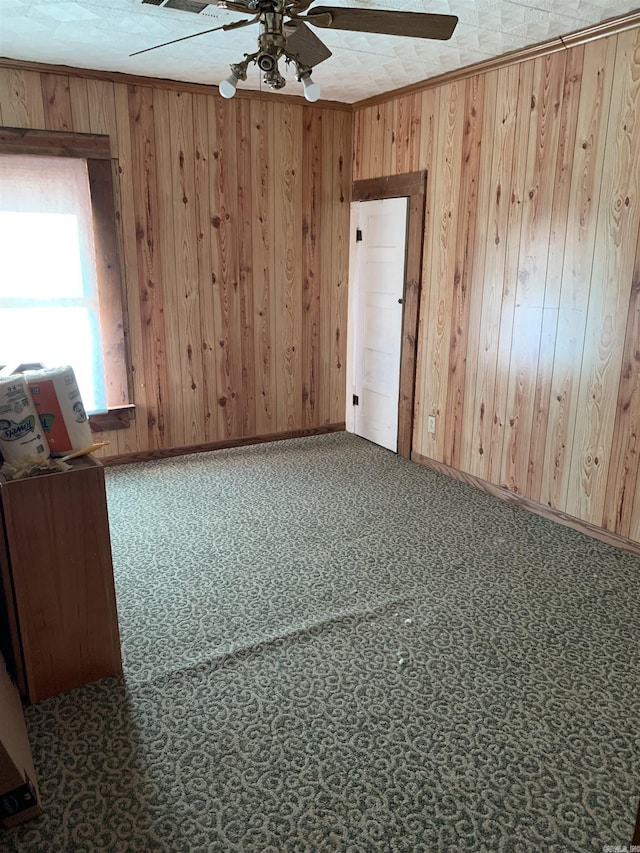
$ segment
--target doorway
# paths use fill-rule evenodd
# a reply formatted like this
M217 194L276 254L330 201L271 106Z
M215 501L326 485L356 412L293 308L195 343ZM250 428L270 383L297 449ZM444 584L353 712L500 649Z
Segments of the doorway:
M351 402L352 432L397 453L400 366L406 250L408 198L398 197L351 203L351 222L350 267L352 271L350 295L353 321L348 325L352 336L352 364L353 390Z
M404 302L398 306L401 315L399 381L394 406L396 413L396 444L390 448L406 459L411 457L417 358L419 308L422 273L422 260L425 229L427 172L422 170L387 177L358 180L353 183L351 201L362 203L383 200L400 200L404 205L405 240L404 289L399 296ZM346 429L355 433L356 410L360 408L360 395L356 388L355 362L357 319L355 268L358 253L352 250L350 254L349 287L349 316L347 334L347 353L346 376L347 380ZM356 240L357 218L352 204L351 249ZM369 358L369 369L375 369L375 358Z

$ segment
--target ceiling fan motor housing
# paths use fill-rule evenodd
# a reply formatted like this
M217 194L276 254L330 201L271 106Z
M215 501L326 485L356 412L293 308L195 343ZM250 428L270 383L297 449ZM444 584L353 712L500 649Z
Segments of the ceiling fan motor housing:
M270 8L262 11L260 18L260 33L258 37L258 56L256 61L260 69L264 72L270 72L277 66L277 62L284 50L286 40L283 29L283 13Z

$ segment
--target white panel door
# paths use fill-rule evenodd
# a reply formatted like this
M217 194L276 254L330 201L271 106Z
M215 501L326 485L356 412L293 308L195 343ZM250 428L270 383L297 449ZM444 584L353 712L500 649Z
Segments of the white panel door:
M353 407L355 433L395 452L397 447L398 406L403 299L405 272L406 238L408 198L393 198L384 200L356 203L358 240L352 247L356 257L352 267L354 273L353 316L355 328L353 327L354 391L358 403Z

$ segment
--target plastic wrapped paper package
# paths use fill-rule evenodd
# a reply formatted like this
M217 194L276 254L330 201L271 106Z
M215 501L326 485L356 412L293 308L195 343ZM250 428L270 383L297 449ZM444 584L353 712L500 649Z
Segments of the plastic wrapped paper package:
M0 379L0 452L6 463L19 463L27 459L35 461L43 461L48 459L50 455L49 446L25 377L19 374Z
M24 374L49 444L51 455L61 455L90 446L93 442L91 431L73 369L70 365L57 368L29 371Z

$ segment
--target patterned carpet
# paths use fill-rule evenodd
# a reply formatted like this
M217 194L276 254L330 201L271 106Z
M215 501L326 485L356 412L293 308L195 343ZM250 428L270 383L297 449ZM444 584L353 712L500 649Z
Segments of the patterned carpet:
M55 697L27 710L45 816L1 837L0 844L13 851L240 851L266 853L390 851L602 851L604 845L629 845L640 791L640 632L638 628L640 560L397 457L355 436L335 434L108 469L107 480L125 674Z

